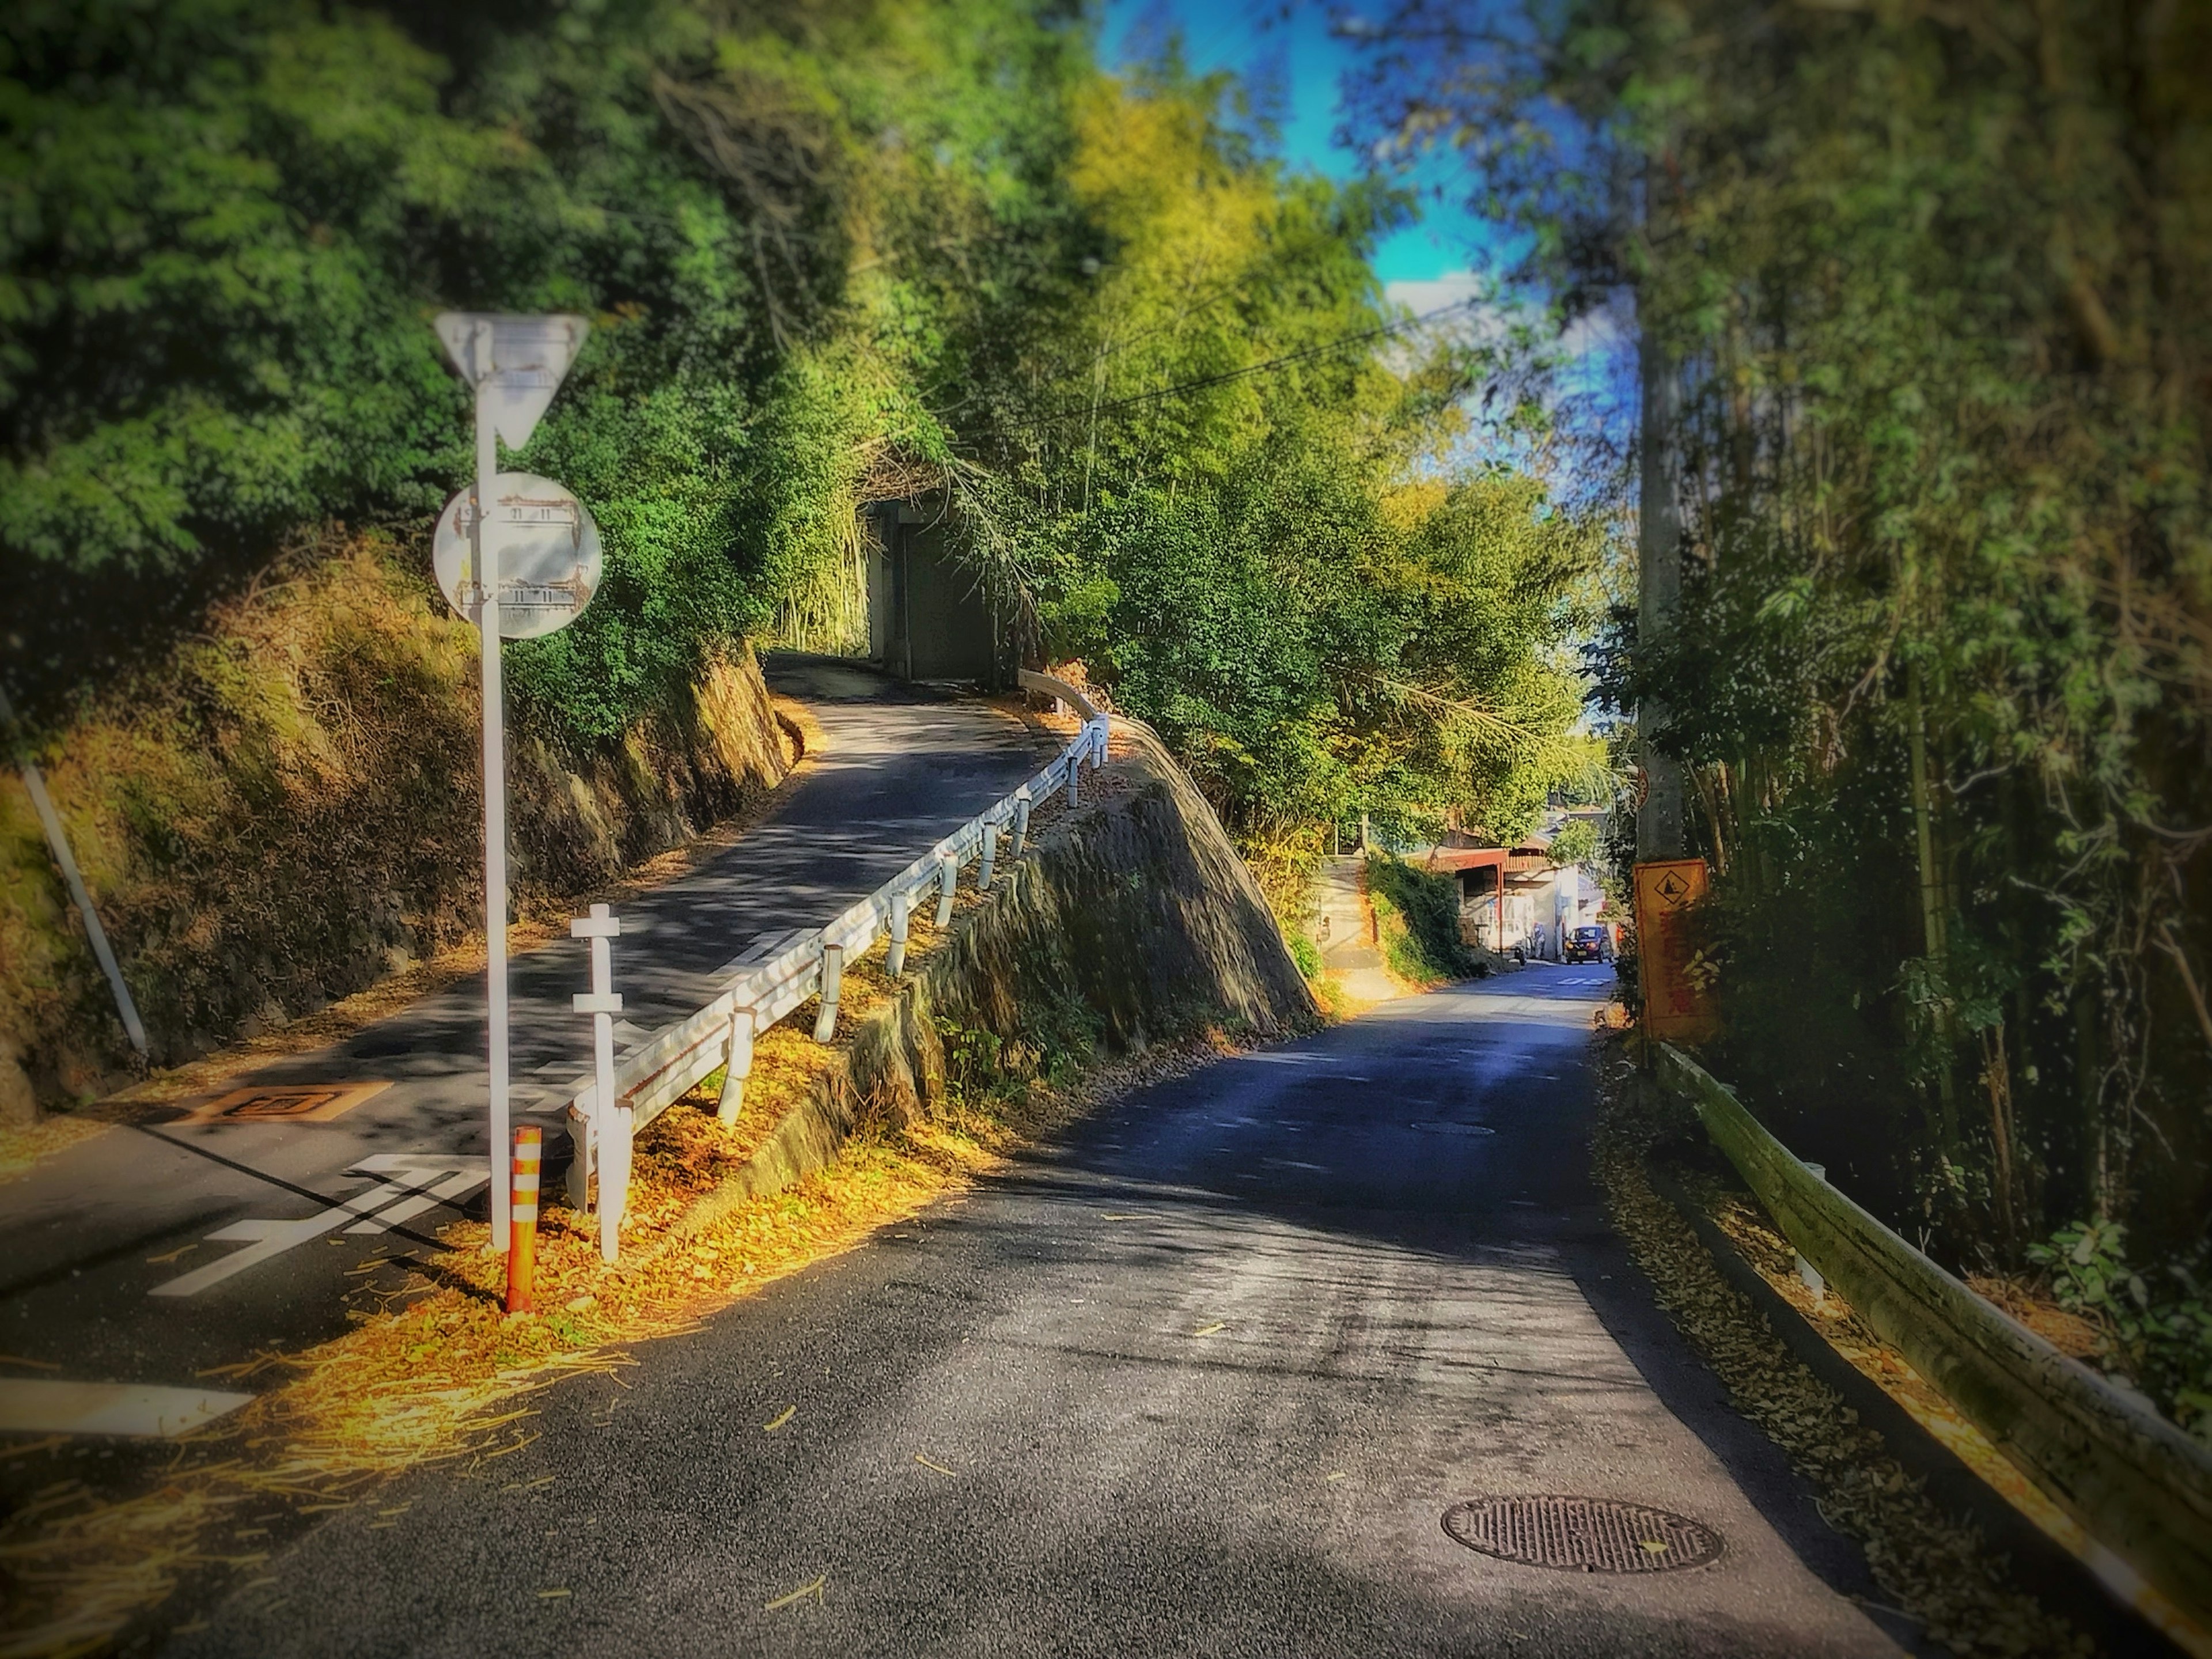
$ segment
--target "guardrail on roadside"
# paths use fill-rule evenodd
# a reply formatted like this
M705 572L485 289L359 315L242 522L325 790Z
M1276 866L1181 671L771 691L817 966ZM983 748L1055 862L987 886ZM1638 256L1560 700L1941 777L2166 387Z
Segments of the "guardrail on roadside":
M1074 805L1083 760L1103 765L1110 734L1110 717L1078 687L1053 677L1022 671L1020 686L1070 705L1084 720L1082 730L1051 763L1019 787L948 835L881 886L817 928L803 930L776 944L763 959L731 964L720 992L696 1012L662 1027L623 1057L613 1069L613 1101L602 1103L597 1079L579 1085L567 1109L574 1150L568 1176L570 1204L580 1212L586 1207L604 1133L632 1134L720 1068L726 1068L718 1112L725 1125L735 1121L751 1064L753 1039L811 1000L820 999L813 1036L826 1043L835 1034L842 969L888 933L887 971L895 977L902 971L914 905L934 896L936 927L949 925L960 869L973 861L978 890L988 890L1006 837L1011 832L1010 858L1022 855L1032 809L1064 788ZM616 1206L617 1221L624 1194L602 1195ZM629 1167L624 1157L607 1160L617 1170Z
M1837 1289L1864 1322L1893 1346L2008 1457L2065 1508L2111 1559L2087 1562L2109 1587L2142 1609L2139 1587L2147 1583L2193 1622L2212 1626L2212 1455L2141 1398L2124 1390L2005 1315L1829 1183L1758 1122L1727 1088L1672 1045L1661 1045L1656 1065L1662 1085L1683 1097L1802 1255Z

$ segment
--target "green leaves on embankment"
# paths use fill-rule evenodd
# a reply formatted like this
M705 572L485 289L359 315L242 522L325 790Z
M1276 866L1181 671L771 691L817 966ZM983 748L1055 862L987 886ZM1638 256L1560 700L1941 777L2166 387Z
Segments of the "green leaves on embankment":
M1480 366L1463 342L1413 343L1381 303L1367 252L1406 203L1375 184L1338 186L1271 160L1227 77L1191 78L1170 59L1118 79L1099 72L1082 21L1052 0L777 0L734 14L681 0L621 0L510 15L409 4L387 11L286 0L18 7L0 27L0 141L12 181L0 248L0 529L13 581L38 593L1 669L37 715L51 719L121 655L155 655L311 524L375 520L408 539L470 468L466 406L426 324L439 307L584 311L593 334L520 465L562 479L591 506L606 538L606 582L578 625L509 651L524 711L555 738L604 746L681 693L721 642L779 627L808 645L856 644L861 502L917 495L1037 649L1082 657L1131 710L1155 720L1242 832L1293 838L1362 810L1413 830L1451 816L1510 835L1581 753L1567 736L1579 698L1561 653L1600 535L1517 476L1455 468L1455 404Z

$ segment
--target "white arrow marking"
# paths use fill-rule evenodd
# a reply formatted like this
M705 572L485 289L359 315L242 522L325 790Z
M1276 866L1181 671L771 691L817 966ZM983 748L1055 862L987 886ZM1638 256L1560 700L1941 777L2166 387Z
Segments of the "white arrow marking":
M150 1295L174 1297L191 1297L241 1272L349 1224L349 1232L380 1232L489 1180L488 1160L410 1154L381 1154L353 1165L354 1172L396 1177L313 1215L295 1220L244 1219L205 1236L208 1242L245 1242L248 1248L150 1289ZM393 1210L368 1222L363 1219L389 1203Z
M402 1224L440 1204L450 1203L488 1182L488 1170L481 1166L474 1170L455 1170L446 1180L346 1229L348 1235L368 1235L380 1233L393 1226Z

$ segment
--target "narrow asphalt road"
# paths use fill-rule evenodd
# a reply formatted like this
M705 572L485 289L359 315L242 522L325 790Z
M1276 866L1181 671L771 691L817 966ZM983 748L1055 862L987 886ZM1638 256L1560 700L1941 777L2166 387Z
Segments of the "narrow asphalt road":
M479 975L331 1046L269 1064L224 1084L383 1084L381 1091L328 1121L187 1121L187 1101L173 1121L111 1129L0 1188L0 1352L65 1382L196 1387L194 1376L270 1348L290 1350L343 1332L350 1270L404 1240L435 1249L434 1231L469 1204L483 1209L487 1146L484 1000ZM772 663L771 684L807 703L823 731L823 750L768 820L708 863L620 907L615 973L632 1042L714 994L714 972L759 939L823 922L1047 763L1055 747L1003 709L819 659ZM514 958L512 970L516 1121L554 1124L589 1061L589 1023L569 1011L569 994L587 986L585 944L565 939ZM424 1205L391 1231L364 1232L350 1215L318 1229L314 1217L380 1190L378 1178L347 1172L377 1156L456 1159L448 1202ZM34 1468L0 1460L0 1502L52 1477L41 1459ZM226 1263L238 1270L181 1294L179 1289ZM363 1208L372 1224L394 1218L390 1202Z
M542 1398L541 1437L477 1480L426 1473L371 1514L333 1516L166 1649L176 1656L440 1655L1881 1655L1901 1650L1852 1596L1872 1592L1855 1551L1824 1526L1775 1448L1735 1415L1668 1325L1607 1224L1588 1173L1589 1015L1606 970L1546 968L1386 1005L1352 1024L1138 1092L1006 1177L735 1305L696 1333L647 1346L623 1380L580 1379ZM1701 1568L1614 1576L1508 1563L1462 1547L1441 1523L1455 1502L1494 1494L1560 1494L1662 1506L1717 1531L1725 1553Z

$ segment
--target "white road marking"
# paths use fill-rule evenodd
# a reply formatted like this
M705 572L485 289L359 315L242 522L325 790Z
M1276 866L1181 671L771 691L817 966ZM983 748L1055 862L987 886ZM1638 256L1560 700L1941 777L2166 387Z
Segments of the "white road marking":
M745 951L714 970L709 977L716 979L728 978L756 963L768 960L794 943L808 930L803 929L763 933L757 935Z
M447 1202L489 1179L489 1160L448 1156L382 1153L361 1161L349 1172L392 1176L382 1184L309 1217L292 1220L244 1219L205 1236L208 1242L240 1242L249 1248L151 1288L149 1295L171 1297L192 1297L244 1271L344 1225L349 1232L378 1233L441 1202ZM373 1214L388 1205L392 1208L385 1214Z
M250 1401L253 1395L203 1389L15 1378L0 1379L0 1432L100 1434L172 1437L202 1425Z
M377 1234L409 1221L440 1204L451 1202L487 1182L489 1176L483 1170L456 1170L446 1180L346 1229L349 1235Z

